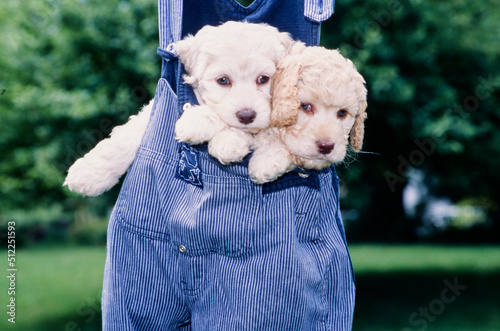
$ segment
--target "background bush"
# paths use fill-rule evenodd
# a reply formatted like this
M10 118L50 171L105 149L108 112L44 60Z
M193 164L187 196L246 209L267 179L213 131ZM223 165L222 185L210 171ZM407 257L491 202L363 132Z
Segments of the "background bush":
M98 198L83 198L62 187L66 171L73 162L87 152L99 141L107 136L113 127L123 123L154 95L160 64L156 51L158 38L157 15L157 2L148 0L120 1L78 1L64 0L42 1L29 0L20 2L6 1L0 8L2 46L0 50L0 115L2 119L2 128L0 132L0 148L3 153L0 163L0 220L4 225L8 221L17 221L19 244L42 237L69 242L72 234L81 239L84 232L91 232L104 226L91 223L107 218L117 197L118 188Z
M447 1L423 1L337 0L335 15L323 25L322 43L329 48L339 48L344 55L352 59L366 79L369 92L369 103L365 150L377 154L360 154L355 160L337 167L342 181L342 203L345 213L347 232L351 240L408 241L431 239L465 241L499 241L500 175L496 168L500 161L500 114L499 110L500 24L499 0L472 2L463 0ZM0 132L0 224L16 220L21 243L51 236L52 240L92 242L93 233L102 241L102 232L117 195L119 187L97 198L82 198L61 187L68 167L108 134L113 127L124 122L153 96L160 69L157 47L157 2L153 0L111 0L105 1L45 0L4 1L0 8L0 115L3 123ZM426 221L426 205L437 199L445 199L452 206L470 206L480 213L445 218L445 227ZM421 197L413 214L403 208L404 192L413 178L420 178Z

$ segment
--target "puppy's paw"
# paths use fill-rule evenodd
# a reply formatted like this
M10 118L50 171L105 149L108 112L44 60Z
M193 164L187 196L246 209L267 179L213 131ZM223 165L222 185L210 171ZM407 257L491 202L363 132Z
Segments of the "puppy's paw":
M186 142L192 144L200 144L209 141L219 132L224 129L224 125L218 116L207 106L193 106L185 110L185 111L176 123L175 130L176 139L181 142Z
M294 168L290 161L287 153L282 153L280 150L261 152L259 154L259 150L256 150L249 161L249 175L252 181L258 184L262 184L273 181Z
M71 166L69 170L63 186L67 186L72 191L87 196L97 196L113 187L118 181L120 176L116 176L106 169L99 169L92 166L92 162L85 157L79 159Z
M221 163L225 164L233 162L240 162L244 157L250 153L251 135L248 134L236 129L228 129L216 134L209 143L208 148L208 153L217 158Z

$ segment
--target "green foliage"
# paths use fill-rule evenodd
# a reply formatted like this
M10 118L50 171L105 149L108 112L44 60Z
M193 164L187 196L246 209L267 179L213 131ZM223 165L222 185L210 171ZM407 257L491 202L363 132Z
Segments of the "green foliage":
M91 211L85 210L80 213L77 217L67 236L66 240L74 243L80 245L105 245L106 241L107 233L107 226L108 224L107 219L95 219Z
M116 197L116 190L99 199L83 199L62 188L65 173L74 160L87 152L99 141L107 136L113 127L124 122L153 96L156 81L159 75L159 58L156 54L158 39L157 14L157 2L153 0L67 1L61 0L43 1L5 1L0 9L0 34L2 41L0 52L0 113L3 128L0 132L0 148L3 153L0 163L0 222L15 221L21 229L37 226L48 232L51 222L73 222L74 213L89 212L101 216L107 215Z
M350 165L337 167L342 181L342 205L344 209L358 211L357 222L347 222L348 236L359 239L394 240L412 240L420 219L407 220L402 207L402 194L411 168L422 170L431 195L447 197L457 203L471 201L484 212L480 220L490 237L499 239L500 220L500 174L497 170L500 154L499 72L500 64L500 12L496 10L500 0L474 2L459 0L450 2L410 0L345 0L337 2L335 15L323 25L322 42L328 48L339 48L344 55L352 59L366 79L369 92L368 118L364 150L380 154L360 154ZM0 225L13 220L23 235L22 242L51 234L53 240L66 240L72 234L87 242L94 236L101 238L103 224L80 221L107 218L120 188L97 198L83 198L61 187L68 167L108 134L114 126L122 123L152 97L160 70L160 60L157 54L157 0L111 0L102 2L95 0L3 1L0 10L0 115L2 122L0 133ZM480 224L473 214L466 224ZM252 1L240 1L245 7Z
M415 224L408 223L402 209L402 194L411 167L424 171L426 184L432 195L450 197L455 203L468 198L483 201L492 225L499 229L498 202L500 198L500 187L491 183L500 183L500 174L494 165L499 164L500 120L499 105L500 69L500 12L493 10L500 4L498 0L478 2L464 1L373 0L365 1L346 0L337 2L336 15L323 26L322 40L325 46L340 49L343 54L352 59L366 79L369 92L368 115L364 150L381 154L377 155L360 154L358 161L347 169L338 168L349 189L342 202L345 208L361 210L360 222L353 224L350 233L355 237L404 240L412 237Z

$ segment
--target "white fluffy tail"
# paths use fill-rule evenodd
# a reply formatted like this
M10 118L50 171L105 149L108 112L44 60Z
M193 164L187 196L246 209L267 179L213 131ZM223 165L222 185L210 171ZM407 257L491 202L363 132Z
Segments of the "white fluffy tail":
M113 187L118 182L120 178L129 168L135 158L148 124L154 100L153 100L136 115L131 116L126 124L114 128L109 138L105 139L99 143L89 152L83 157L79 159L69 168L68 173L63 186L67 185L70 190L87 196L95 196L99 195Z

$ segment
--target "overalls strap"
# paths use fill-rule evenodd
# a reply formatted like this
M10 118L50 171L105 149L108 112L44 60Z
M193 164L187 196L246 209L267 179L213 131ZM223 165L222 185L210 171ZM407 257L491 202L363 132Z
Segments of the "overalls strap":
M183 0L159 0L158 14L159 16L159 42L160 48L166 50L169 44L179 41L182 37L182 28L183 6Z

